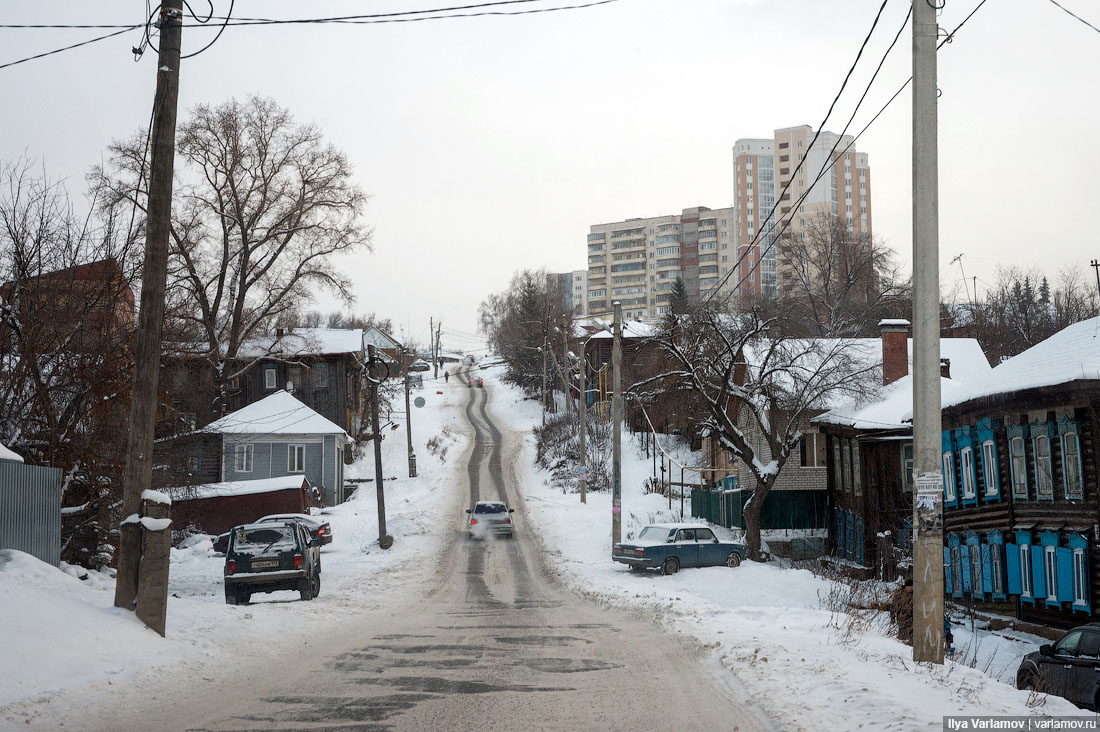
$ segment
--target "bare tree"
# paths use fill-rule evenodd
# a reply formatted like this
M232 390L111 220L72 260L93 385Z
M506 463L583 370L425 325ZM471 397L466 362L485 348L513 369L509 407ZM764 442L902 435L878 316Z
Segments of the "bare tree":
M744 510L748 553L754 558L761 557L760 518L765 499L792 454L797 455L803 425L837 398L861 396L873 381L878 368L876 358L867 358L852 341L844 338L791 338L780 333L781 317L763 317L756 311L731 316L705 305L679 317L675 328L665 327L655 340L669 362L667 370L633 385L629 391L644 401L671 393L694 397L702 407L701 427L747 466L755 481Z
M867 235L855 235L842 218L821 212L808 218L803 232L786 231L776 242L779 277L779 296L788 317L785 330L810 335L841 333L847 335L874 335L866 330L885 315L910 310L911 289L909 280L903 276L893 250Z
M125 442L116 438L124 430L130 394L134 300L129 284L137 254L122 211L108 210L104 219L78 215L63 186L31 171L31 162L0 164L0 441L29 461L62 469L62 557L71 562L97 568L110 562L111 529L120 494Z
M237 358L243 344L262 334L280 316L296 311L320 289L327 289L349 304L353 299L350 280L335 256L370 248L371 231L360 221L368 199L354 182L346 155L324 140L317 126L295 123L289 111L267 98L251 97L242 103L234 100L215 106L198 105L179 129L177 149L182 177L173 211L172 247L169 277L170 315L181 322L178 331L197 335L196 353L204 357L213 371L219 401L228 382L252 365ZM111 145L109 165L93 170L91 181L108 206L126 200L144 210L145 196L140 178L143 137Z

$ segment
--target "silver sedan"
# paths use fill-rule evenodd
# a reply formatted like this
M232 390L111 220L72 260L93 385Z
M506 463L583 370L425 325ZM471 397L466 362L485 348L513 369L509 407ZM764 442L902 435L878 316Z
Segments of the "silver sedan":
M514 529L511 515L515 510L507 507L505 503L498 501L477 501L472 509L467 509L467 531L470 538L484 538L490 535L501 536L509 539L513 537Z

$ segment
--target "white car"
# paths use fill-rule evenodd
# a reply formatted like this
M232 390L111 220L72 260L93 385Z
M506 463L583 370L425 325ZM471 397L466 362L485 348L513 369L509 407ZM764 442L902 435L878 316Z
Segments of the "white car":
M409 371L416 372L423 372L431 370L431 365L423 359L416 359L409 367Z

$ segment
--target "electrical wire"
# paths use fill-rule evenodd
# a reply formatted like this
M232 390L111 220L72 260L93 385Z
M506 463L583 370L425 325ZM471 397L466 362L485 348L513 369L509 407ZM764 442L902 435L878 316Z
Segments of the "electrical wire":
M1100 28L1099 28L1073 12L1055 0L1050 0L1051 3L1096 32L1100 33Z
M6 63L0 64L0 70L74 49L102 41L142 27L141 25L133 25L104 35L60 48L30 56Z
M195 52L181 56L181 60L192 58L197 56L209 49L217 42L224 32L228 24L234 8L235 0L230 0L230 6L226 16L225 20L212 40L207 45ZM213 13L212 0L208 0L211 4L211 17ZM199 21L204 23L210 20L209 15L206 21ZM191 11L193 16L195 12ZM189 4L188 8L190 12Z

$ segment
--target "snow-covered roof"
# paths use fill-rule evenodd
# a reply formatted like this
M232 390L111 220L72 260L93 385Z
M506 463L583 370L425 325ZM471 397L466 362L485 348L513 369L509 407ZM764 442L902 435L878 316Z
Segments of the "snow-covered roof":
M245 358L258 358L267 355L287 356L324 355L347 353L361 354L364 349L364 331L360 329L310 328L295 328L281 336L265 336L248 340L238 349L238 356Z
M16 462L20 463L24 463L24 458L0 443L0 461Z
M851 402L840 405L814 418L812 422L852 427L859 430L894 429L908 429L911 425L912 413L913 379L910 374L884 387L878 393L878 397L862 404ZM941 378L941 401L944 405L950 400L966 392L966 386L959 381L953 379Z
M968 382L970 388L943 406L948 406L983 397L1066 383L1078 380L1100 380L1100 316L1069 326L1025 351L1001 363L980 380ZM955 364L952 360L952 374L955 370Z
M624 320L622 327L622 333L624 338L648 338L656 336L659 332L659 327L655 324L648 323L640 320ZM614 337L612 331L601 329L591 335L591 339L609 339ZM608 328L614 327L608 321L606 324ZM602 325L605 321L597 321Z
M391 336L380 329L376 326L372 326L363 331L363 343L373 345L377 348L381 348L396 349L402 346Z
M176 501L216 497L236 496L270 492L281 490L301 488L306 479L300 475L240 481L229 481L191 486L169 488L167 491L174 496Z
M334 434L343 437L347 443L353 442L345 430L310 408L285 391L279 390L271 395L227 415L203 428L201 432L225 434L282 435L323 435Z

